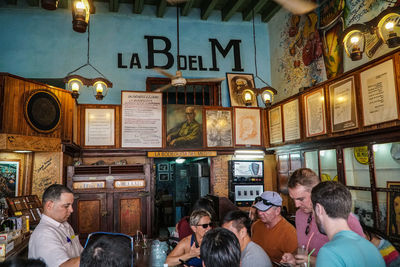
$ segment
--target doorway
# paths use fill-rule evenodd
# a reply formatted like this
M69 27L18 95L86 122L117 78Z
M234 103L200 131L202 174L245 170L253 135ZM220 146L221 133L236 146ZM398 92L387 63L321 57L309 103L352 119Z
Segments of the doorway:
M191 208L196 200L210 193L210 159L206 157L198 158L154 158L156 174L155 193L155 213L157 219L155 223L155 227L160 235L162 229L171 231L182 217L189 215Z

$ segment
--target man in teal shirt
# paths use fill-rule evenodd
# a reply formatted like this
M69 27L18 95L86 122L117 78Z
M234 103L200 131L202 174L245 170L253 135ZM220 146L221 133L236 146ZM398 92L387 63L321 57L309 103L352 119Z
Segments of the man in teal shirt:
M377 248L370 242L357 234L350 229L347 220L351 210L352 204L351 195L348 189L343 185L337 182L328 181L320 183L312 189L311 196L315 216L317 225L320 232L327 235L330 240L319 251L316 262L316 267L337 267L341 266L346 267L354 266L373 267L385 267L385 263Z
M167 142L170 147L188 147L186 146L195 147L202 147L201 125L195 120L195 111L194 107L186 107L185 111L186 117L186 121L179 127L168 134L167 138Z

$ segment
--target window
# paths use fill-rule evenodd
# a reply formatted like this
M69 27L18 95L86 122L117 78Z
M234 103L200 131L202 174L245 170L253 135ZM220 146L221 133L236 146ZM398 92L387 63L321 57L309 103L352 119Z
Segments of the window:
M180 87L171 87L164 91L163 92L163 105L172 104L195 105L212 106L221 106L221 95L220 82L203 82L201 83L189 83L184 86ZM147 78L146 83L146 91L153 91L161 87L170 83L170 79L166 78Z

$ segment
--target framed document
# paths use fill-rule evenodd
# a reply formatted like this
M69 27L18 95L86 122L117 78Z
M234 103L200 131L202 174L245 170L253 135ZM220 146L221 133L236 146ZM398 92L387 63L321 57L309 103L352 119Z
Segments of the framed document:
M354 76L352 76L340 81L330 85L329 86L330 103L331 119L331 126L332 132L336 132L356 128L358 127L355 92Z
M301 138L300 131L299 107L299 103L298 99L294 99L294 100L288 102L282 105L283 111L283 118L284 138L285 142L290 141L297 140Z
M310 137L325 134L326 132L326 123L325 104L324 89L320 88L310 93L303 95L304 107L305 120L306 126L306 137Z
M115 109L94 109L86 108L85 111L85 146L113 146L115 143L114 133L115 131L114 123L115 124Z
M233 147L232 118L232 109L206 109L205 113L206 115L206 139L207 147Z
M398 119L398 112L396 90L396 84L394 74L394 69L393 60L391 59L364 71L360 73L362 102L364 122L364 126L367 126L393 120Z
M283 142L282 123L281 109L281 105L277 107L273 108L268 111L269 119L269 129L270 143L273 144L279 143Z
M151 148L149 147L162 148L162 93L144 92L122 91L122 147Z
M244 145L248 146L252 145L259 146L261 145L261 128L260 109L256 108L234 108L235 124L235 145Z

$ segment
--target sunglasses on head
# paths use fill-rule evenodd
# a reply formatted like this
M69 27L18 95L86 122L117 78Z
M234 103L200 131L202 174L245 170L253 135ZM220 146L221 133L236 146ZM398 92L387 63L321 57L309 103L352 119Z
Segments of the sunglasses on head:
M131 267L133 267L134 263L134 254L135 254L134 250L133 241L133 237L125 234L120 233L102 232L93 232L88 235L86 242L84 246L84 248L86 248L88 244L90 239L96 237L94 236L102 235L106 235L121 236L129 239L130 243L130 247L132 252L132 256Z
M276 205L267 200L266 200L259 196L258 195L255 199L256 204L257 203L262 201L264 205L273 206L277 206L277 207L280 205Z
M212 222L205 224L199 224L195 226L201 226L205 229L209 228L207 227L212 227L213 223Z

